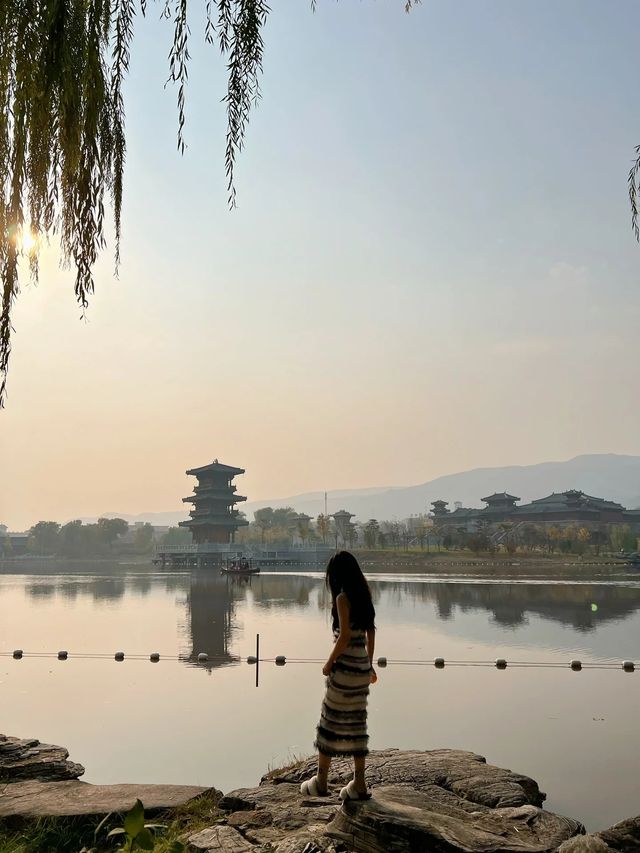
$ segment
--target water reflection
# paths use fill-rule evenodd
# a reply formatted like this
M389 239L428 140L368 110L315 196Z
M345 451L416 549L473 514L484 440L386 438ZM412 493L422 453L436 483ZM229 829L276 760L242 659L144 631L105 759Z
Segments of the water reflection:
M205 653L211 658L204 664L198 664L210 672L214 669L237 661L238 657L229 652L234 626L234 598L233 591L250 579L228 579L209 572L192 573L186 602L188 618L187 631L191 648L186 660L191 665L197 664L198 654Z
M91 600L98 606L171 593L182 609L181 628L183 657L188 664L195 665L199 653L205 652L211 659L204 667L210 671L239 660L231 651L237 631L236 611L243 611L248 604L259 611L327 611L330 603L321 574L267 573L250 578L231 578L207 569L188 573L167 573L131 570L121 566L113 566L103 575L59 574L48 576L43 572L20 576L24 592L36 608L55 606L56 598L75 609L81 607L83 597ZM640 586L635 579L614 585L602 583L487 582L431 581L420 578L378 579L371 577L372 596L377 607L392 607L394 621L435 622L443 629L465 636L485 639L494 628L513 633L530 625L531 619L574 631L583 636L592 635L608 624L623 622L640 610ZM528 638L543 634L540 627L528 629ZM470 621L472 614L488 614L488 619Z
M435 603L438 618L443 621L454 619L456 610L465 613L476 610L489 612L494 622L505 628L517 628L528 623L528 615L535 615L581 632L590 632L608 622L623 619L640 610L640 589L636 586L607 586L603 584L533 584L504 582L488 584L440 583L387 583L385 587L400 598Z
M317 659L327 652L329 599L320 573L265 573L244 582L209 571L177 572L126 566L87 565L75 568L59 565L18 574L0 571L0 651L22 648L28 651L21 662L6 656L0 660L4 729L65 744L89 769L89 781L114 782L127 778L215 785L225 790L253 783L266 767L310 748L323 684L318 664L261 667L260 691L253 686L253 669L231 665L254 650L255 633L260 631L262 654ZM628 816L637 805L640 746L636 735L640 680L616 668L573 673L567 668L445 667L388 666L372 694L372 736L375 747L474 749L499 764L528 772L555 795L548 807L588 821L598 829ZM640 658L640 582L632 575L622 583L488 580L387 575L370 577L380 630L377 653L396 659L492 660L501 655L512 661L616 660ZM30 655L30 650L51 651L70 649L67 663ZM77 653L110 653L102 661L84 659ZM162 751L156 745L167 731L180 731L180 738L164 738ZM147 655L161 652L160 665L150 665ZM128 657L115 664L113 653L122 648ZM201 651L211 656L205 665L196 663Z
M424 624L432 613L443 628L448 622L455 632L470 639L486 639L493 633L491 626L511 633L525 626L531 639L536 638L543 646L550 629L530 627L530 616L588 636L609 623L622 622L640 610L640 588L636 586L609 586L601 584L451 583L417 583L408 581L374 581L371 586L374 603L386 610L393 604L394 621L415 621ZM321 577L287 574L266 574L248 579L221 578L205 571L191 575L187 604L189 623L185 628L190 640L189 663L196 662L198 653L203 651L218 660L208 663L210 669L238 660L230 652L236 630L235 611L243 611L249 602L257 610L286 612L315 610L327 612L330 605L329 597ZM593 642L591 650L597 654L617 653ZM476 613L486 613L490 618L478 622L463 618Z

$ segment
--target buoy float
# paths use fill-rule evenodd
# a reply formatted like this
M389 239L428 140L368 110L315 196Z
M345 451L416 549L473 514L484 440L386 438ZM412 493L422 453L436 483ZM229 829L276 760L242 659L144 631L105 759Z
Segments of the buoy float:
M445 660L441 657L438 657L434 659L434 666L437 668L444 668L445 664Z
M57 655L58 659L61 660L67 660L68 656L68 652L66 651L59 651Z
M503 670L507 668L507 662L504 658L500 658L496 659L495 664L496 668L501 669Z
M622 667L625 672L633 672L635 669L635 665L634 661L626 660L622 662Z
M116 661L120 662L124 661L125 657L125 656L124 652L120 651L119 651L115 653L114 658Z
M150 654L150 661L153 662L159 662L160 658L160 654L156 652Z
M207 662L208 660L208 654L203 652L202 652L197 655L198 662Z
M256 664L257 662L257 657L255 656L248 656L247 659L247 663L250 664Z
M276 665L279 666L284 666L286 662L286 657L283 655L278 655L280 656L276 656L275 661Z
M13 651L13 658L16 659L22 659L23 655L23 650L21 649L17 649Z
M570 666L573 671L580 671L582 668L582 662L579 660L575 660L575 659L570 661Z
M377 661L377 665L382 668L386 667L387 665L387 658L385 657L379 657Z

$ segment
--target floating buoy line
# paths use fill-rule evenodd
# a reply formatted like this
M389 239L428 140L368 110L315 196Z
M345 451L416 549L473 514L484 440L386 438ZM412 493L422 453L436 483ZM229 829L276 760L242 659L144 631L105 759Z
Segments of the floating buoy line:
M85 660L146 661L157 663L164 661L188 662L201 664L214 663L224 663L237 666L244 661L251 666L269 662L281 667L287 664L321 664L325 659L315 658L289 657L282 655L271 657L262 657L258 654L250 655L245 658L213 655L202 652L195 655L165 655L158 652L144 653L126 653L120 650L114 653L72 652L63 649L57 652L29 651L17 649L11 651L0 651L0 657L11 658L15 660L30 659ZM389 666L427 666L443 669L447 667L488 667L504 670L508 668L538 668L561 669L569 668L573 671L580 671L584 669L636 671L638 665L633 661L610 662L602 661L597 662L572 659L568 662L556 661L536 661L508 660L504 658L489 660L468 659L464 660L436 657L432 659L398 659L381 656L374 661L379 668L385 668Z

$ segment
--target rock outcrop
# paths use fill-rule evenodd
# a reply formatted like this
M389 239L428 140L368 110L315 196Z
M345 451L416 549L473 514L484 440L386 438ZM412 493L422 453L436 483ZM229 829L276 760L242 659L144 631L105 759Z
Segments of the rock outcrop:
M640 815L620 822L609 828L596 833L575 838L563 843L559 849L558 853L637 853L640 849Z
M43 817L103 816L112 812L123 814L130 810L138 797L143 803L147 814L174 809L198 797L207 796L215 805L222 795L216 789L178 785L94 785L77 780L85 771L84 766L68 760L68 751L63 747L40 743L37 739L22 739L0 735L0 819L28 820Z
M22 739L0 735L0 782L13 782L32 780L44 782L76 779L85 773L85 768L81 765L68 760L69 752L63 747L42 743L36 739Z
M26 820L47 816L63 818L124 813L140 798L147 814L168 812L196 798L205 801L206 819L213 824L185 838L192 853L423 853L637 853L640 849L640 816L587 836L581 823L541 809L545 796L532 778L487 764L482 756L459 750L409 751L386 750L370 753L367 764L367 779L373 795L368 801L340 803L338 790L352 778L352 762L346 759L332 762L329 796L320 798L301 797L299 783L317 772L314 758L266 775L257 787L238 789L223 796L213 788L163 785L93 785L78 781L85 768L68 760L65 748L0 735L0 819Z
M469 752L446 750L423 752L384 750L369 755L366 775L373 794L372 800L341 804L337 796L339 788L351 778L353 764L345 760L333 761L330 779L331 795L325 798L301 798L299 783L315 773L315 760L305 761L286 771L268 774L257 788L238 789L224 796L218 805L226 814L223 823L188 838L192 853L362 853L416 853L427 850L439 853L510 853L552 853L561 843L585 831L580 823L540 809L545 796L532 778L487 764L484 758Z

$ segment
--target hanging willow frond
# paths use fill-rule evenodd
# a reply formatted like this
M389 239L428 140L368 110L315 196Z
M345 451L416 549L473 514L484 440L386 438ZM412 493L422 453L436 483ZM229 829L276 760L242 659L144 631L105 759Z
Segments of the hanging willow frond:
M93 267L104 244L105 193L111 196L115 228L116 272L120 261L121 219L126 148L123 86L128 70L137 9L145 16L148 0L0 0L0 408L4 405L12 332L12 310L19 288L20 260L28 261L32 278L37 281L39 244L54 235L60 240L62 264L75 267L75 295L83 312L94 289ZM236 206L234 171L237 154L242 150L250 111L260 97L259 79L263 58L262 33L270 10L265 0L198 0L206 6L205 42L217 42L227 68L225 165L230 207ZM185 95L189 65L187 5L197 0L155 0L162 6L162 17L173 21L174 30L169 59L169 81L178 86L178 149L185 152ZM35 234L35 243L28 247L24 234ZM421 0L402 0L407 10Z
M640 145L635 147L635 158L634 163L629 172L628 179L628 187L632 218L632 229L637 241L640 242L640 229L638 205L638 198L640 194Z

